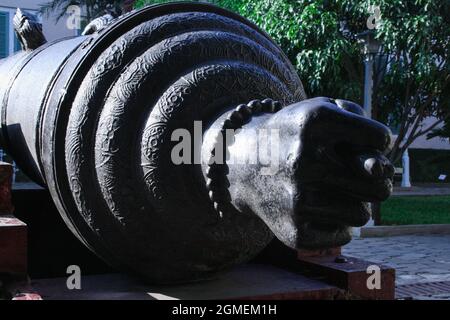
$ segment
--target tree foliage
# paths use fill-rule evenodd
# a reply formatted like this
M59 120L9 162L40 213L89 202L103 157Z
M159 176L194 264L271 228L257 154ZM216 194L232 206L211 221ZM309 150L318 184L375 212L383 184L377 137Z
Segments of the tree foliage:
M383 52L388 58L384 74L376 91L376 101L379 105L382 113L380 118L399 128L398 137L393 149L394 159L399 159L404 149L408 147L419 137L427 134L445 122L450 117L450 67L449 63L450 19L450 1L427 1L423 0L409 1L383 1L385 16L379 32L379 37L385 44ZM425 128L422 122L429 115L437 119Z
M232 10L246 17L263 29L281 46L296 67L309 96L321 96L339 97L363 103L363 55L360 44L351 36L367 30L367 20L372 13L369 9L369 5L379 6L381 13L381 19L376 31L376 36L382 45L375 62L374 81L375 86L373 99L374 117L395 129L398 134L390 155L392 161L397 161L405 150L419 137L431 133L450 118L450 79L449 52L450 30L450 0L303 0L214 0L213 3ZM425 128L422 121L428 117L437 119ZM155 2L167 2L163 1L139 0L139 6ZM342 26L346 26L345 33Z

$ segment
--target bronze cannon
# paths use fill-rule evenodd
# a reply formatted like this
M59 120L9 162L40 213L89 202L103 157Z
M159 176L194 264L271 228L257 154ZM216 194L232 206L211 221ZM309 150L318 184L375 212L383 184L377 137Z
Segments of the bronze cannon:
M256 256L275 236L292 248L318 249L340 246L351 241L350 227L364 225L370 216L367 202L386 200L392 189L393 167L383 155L390 143L390 132L384 125L366 118L358 105L347 101L324 98L307 99L298 75L282 51L266 34L244 18L215 6L204 4L177 3L147 7L112 20L108 19L92 24L84 35L46 43L36 21L19 12L16 18L16 29L24 50L0 62L1 144L13 157L18 165L36 182L48 188L65 223L86 246L114 267L141 275L151 282L170 283L206 279ZM260 160L246 161L258 149L256 136L248 132L277 132L275 167ZM194 143L179 153L180 157L191 161L173 162L173 153L181 141L173 136L179 129L200 138L201 143ZM228 130L235 131L220 144L219 137ZM217 154L214 150L222 150L223 161L211 161Z

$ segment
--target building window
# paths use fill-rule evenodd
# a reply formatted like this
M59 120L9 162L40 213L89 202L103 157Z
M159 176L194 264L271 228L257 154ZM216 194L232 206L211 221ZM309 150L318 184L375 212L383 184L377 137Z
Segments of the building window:
M4 12L0 11L0 58L4 58L8 56L10 53L9 45L10 25L9 12Z

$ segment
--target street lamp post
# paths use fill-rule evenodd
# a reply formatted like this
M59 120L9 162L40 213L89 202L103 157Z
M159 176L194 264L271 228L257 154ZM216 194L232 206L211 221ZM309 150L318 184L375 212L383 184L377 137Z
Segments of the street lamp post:
M380 47L380 42L375 39L375 30L368 30L356 35L359 43L363 45L364 61L365 70L364 77L364 104L363 106L367 116L371 119L373 117L372 106L373 84L373 77L374 57L378 54ZM380 218L380 203L370 203L372 213L369 221L365 226L375 226L375 218L378 225Z
M365 70L364 81L364 104L363 106L366 113L369 118L372 118L372 106L373 84L373 74L374 58L378 53L380 46L380 42L375 39L375 34L374 30L368 30L357 35L358 42L363 45L364 61Z

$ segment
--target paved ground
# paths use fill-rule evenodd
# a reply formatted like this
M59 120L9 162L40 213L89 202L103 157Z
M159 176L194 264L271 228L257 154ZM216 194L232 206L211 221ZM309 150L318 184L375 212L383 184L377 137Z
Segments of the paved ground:
M416 235L412 236L403 236L380 238L355 239L342 250L344 254L361 258L377 263L387 264L396 268L397 280L397 285L426 282L445 281L450 281L450 235Z

